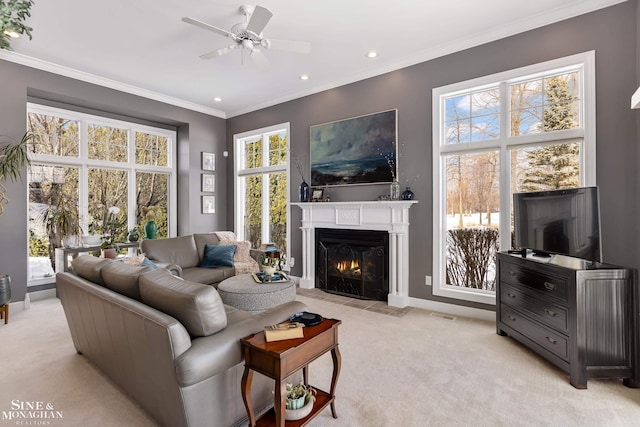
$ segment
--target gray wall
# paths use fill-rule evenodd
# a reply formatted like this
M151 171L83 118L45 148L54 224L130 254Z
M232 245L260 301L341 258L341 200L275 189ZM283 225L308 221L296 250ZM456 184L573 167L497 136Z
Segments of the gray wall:
M145 123L154 123L175 128L178 132L178 235L225 229L228 220L225 200L228 196L226 188L226 164L222 156L226 143L226 125L225 120L128 94L5 61L0 59L0 134L17 140L24 134L26 127L26 104L28 96L40 98L51 104L66 105L79 110L93 109L121 117L126 117ZM0 273L12 275L12 302L24 300L28 270L26 170L22 182L7 185L10 202L0 220ZM217 152L216 188L217 206L216 214L201 215L200 151Z
M380 76L267 108L227 120L227 147L233 152L233 134L284 122L291 122L290 148L297 157L309 159L309 126L393 108L398 108L400 154L399 173L417 181L411 186L419 203L411 209L410 271L409 276L411 297L458 303L431 295L431 288L424 286L424 275L432 275L432 145L432 120L431 93L433 88L582 52L596 50L597 182L601 189L603 248L605 261L637 268L639 263L638 204L637 146L638 138L636 112L629 109L630 96L638 85L637 37L638 16L636 0L463 51ZM332 201L374 200L378 194L388 193L388 186L331 187ZM300 211L294 208L291 213L292 229L292 255L301 260ZM297 201L297 187L292 185L291 200ZM233 209L230 203L227 217L232 221ZM302 268L298 264L293 271L300 274ZM294 185L298 179L297 174L292 174ZM488 308L482 305L467 305Z

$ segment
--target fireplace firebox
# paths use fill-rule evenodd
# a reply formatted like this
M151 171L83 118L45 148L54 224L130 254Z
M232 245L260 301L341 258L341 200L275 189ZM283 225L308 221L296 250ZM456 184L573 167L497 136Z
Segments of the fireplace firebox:
M362 299L386 301L389 291L389 234L385 231L317 228L315 232L316 250L316 287L328 292Z

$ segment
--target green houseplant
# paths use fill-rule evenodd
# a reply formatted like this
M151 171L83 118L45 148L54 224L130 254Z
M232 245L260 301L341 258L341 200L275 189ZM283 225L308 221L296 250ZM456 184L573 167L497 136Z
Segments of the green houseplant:
M286 387L285 414L285 420L298 420L304 418L311 412L315 398L315 389L301 382L298 384L287 384Z
M22 137L20 141L16 143L7 143L0 148L0 215L2 215L5 206L8 204L9 200L6 196L7 189L4 185L2 181L9 179L14 182L20 179L20 175L23 168L30 165L30 160L28 156L28 144L33 138L33 134L27 131Z
M25 25L24 21L31 16L30 9L34 2L33 0L4 0L0 2L0 49L11 50L10 40L20 34L26 34L31 39L31 31L34 29Z

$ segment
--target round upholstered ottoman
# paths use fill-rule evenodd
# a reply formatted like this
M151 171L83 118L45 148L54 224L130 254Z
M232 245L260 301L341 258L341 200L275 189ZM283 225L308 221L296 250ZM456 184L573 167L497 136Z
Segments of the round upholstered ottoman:
M226 279L219 283L217 290L223 302L228 305L250 312L259 312L267 310L283 303L295 300L296 292L296 287L293 281L289 281L281 283L256 283L251 274L242 274Z

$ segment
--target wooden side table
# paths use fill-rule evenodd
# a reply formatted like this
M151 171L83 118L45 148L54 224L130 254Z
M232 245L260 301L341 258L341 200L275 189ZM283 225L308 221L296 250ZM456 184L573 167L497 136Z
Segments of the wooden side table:
M341 357L338 347L338 326L342 321L333 319L324 319L320 324L304 328L304 337L300 338L271 342L266 342L264 332L254 334L241 340L245 359L245 368L241 383L242 395L248 415L250 426L285 426L286 379L302 368L304 384L308 385L308 365L326 352L331 351L333 362L333 372L330 391L328 393L312 386L317 392L312 412L306 417L300 420L286 422L288 426L304 426L322 410L330 404L333 418L337 418L335 407L335 391L341 366ZM265 413L256 423L250 392L254 370L275 380L274 408Z

